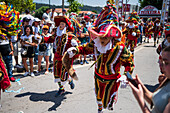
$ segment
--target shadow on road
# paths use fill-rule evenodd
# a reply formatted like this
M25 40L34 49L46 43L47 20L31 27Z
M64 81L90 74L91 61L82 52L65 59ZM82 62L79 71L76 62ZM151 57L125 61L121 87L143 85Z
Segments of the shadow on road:
M70 94L72 94L72 92L69 92L67 91L62 95L58 97L55 97L55 95L57 91L48 91L44 93L40 93L28 92L16 95L15 97L22 98L20 97L30 96L30 100L34 102L41 101L48 102L52 102L55 104L53 106L48 109L48 111L56 111L56 108L60 106L62 101L66 99L65 95Z
M155 86L152 85L144 84L147 89L152 92L153 92L158 88L159 84L153 85Z
M150 46L146 45L142 47L146 47L157 48L154 46Z

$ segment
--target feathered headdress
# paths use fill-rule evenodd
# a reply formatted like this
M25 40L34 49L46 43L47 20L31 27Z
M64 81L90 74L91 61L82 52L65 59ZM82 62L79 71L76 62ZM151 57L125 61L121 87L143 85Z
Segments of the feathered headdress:
M74 28L74 33L73 31L74 35L76 35L77 36L79 31L81 27L80 23L78 22L76 18L76 14L75 13L71 13L70 17L68 18L70 19L72 24Z
M115 25L118 25L118 17L116 9L116 5L115 7L114 2L113 0L108 0L107 3L107 4L102 10L98 16L98 17L94 23L94 27L88 29L90 33L91 38L94 39L98 37L108 37L121 38L122 36L122 34L118 27Z
M130 15L126 21L127 23L131 22L136 23L138 23L140 19L139 14L138 16L137 12L133 11Z
M13 5L6 5L5 2L1 2L0 5L0 38L1 40L5 40L12 36L13 36L17 35L20 31L21 26L21 22L20 20L22 19L19 19L19 12L15 11Z

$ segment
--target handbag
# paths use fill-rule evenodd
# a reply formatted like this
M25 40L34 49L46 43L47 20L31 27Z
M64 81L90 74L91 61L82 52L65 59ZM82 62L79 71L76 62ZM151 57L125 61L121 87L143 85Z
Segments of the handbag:
M25 47L21 48L21 53L22 55L26 55L27 53L27 49L28 48Z
M46 44L40 44L39 47L39 51L46 51L47 49L47 48Z

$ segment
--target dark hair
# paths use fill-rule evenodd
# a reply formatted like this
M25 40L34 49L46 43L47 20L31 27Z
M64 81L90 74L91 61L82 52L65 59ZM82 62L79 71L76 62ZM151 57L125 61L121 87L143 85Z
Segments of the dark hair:
M26 30L28 26L30 29L30 35L34 33L33 32L32 26L28 25L27 24L24 28L24 35L23 36L27 35L26 34Z
M170 34L168 34L167 33L166 38L169 37L170 37Z
M25 12L27 14L31 13L30 12L29 9L26 9Z
M53 8L52 11L55 11L55 8Z
M170 46L169 46L165 48L164 47L163 52L170 52Z
M50 10L50 8L47 8L46 11Z

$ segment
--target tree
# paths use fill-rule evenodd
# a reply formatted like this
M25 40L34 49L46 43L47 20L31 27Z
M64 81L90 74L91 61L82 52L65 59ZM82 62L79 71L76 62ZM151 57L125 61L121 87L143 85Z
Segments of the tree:
M91 11L97 14L97 11L95 10L93 10Z
M36 9L36 4L32 2L34 1L32 0L5 0L5 1L7 5L9 3L13 5L15 9L15 10L19 11L21 13L25 11L26 9L30 9L28 10L32 11ZM0 0L0 2L3 2L4 0Z
M162 7L163 0L142 0L140 1L141 5L141 8L143 8L148 5L151 5L156 7L156 9L157 7L159 11L160 9L161 11Z
M42 7L34 11L36 12L33 14L33 16L38 18L41 19L42 19L42 16L44 12L45 12L47 8L50 8L47 6L42 6Z
M74 12L78 13L80 11L79 7L83 7L83 4L79 3L77 0L67 0L68 3L69 1L69 10L68 11L69 13Z

